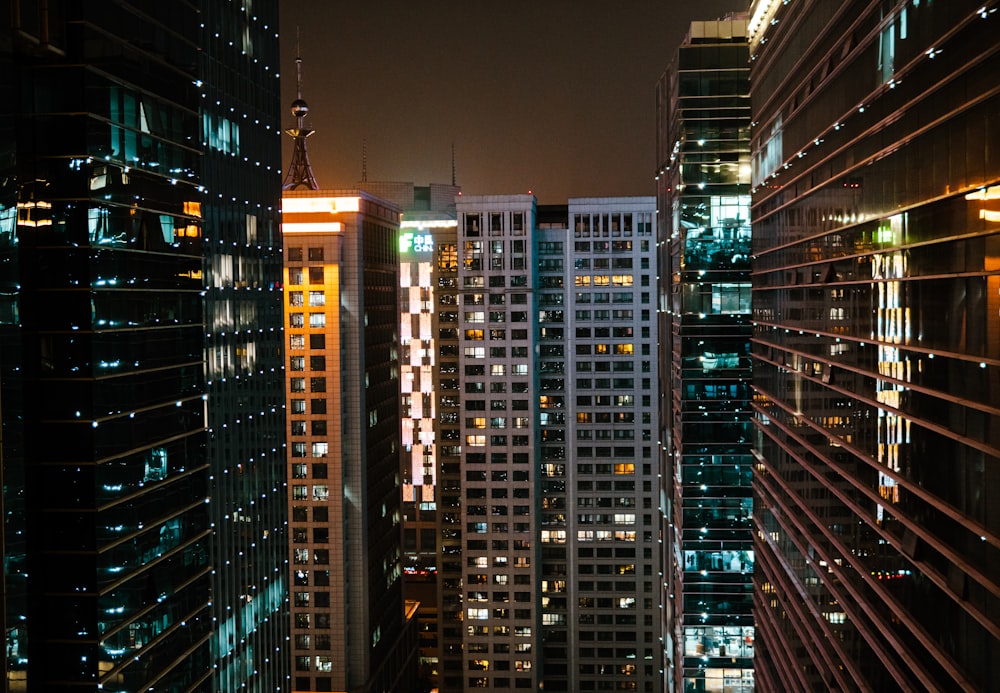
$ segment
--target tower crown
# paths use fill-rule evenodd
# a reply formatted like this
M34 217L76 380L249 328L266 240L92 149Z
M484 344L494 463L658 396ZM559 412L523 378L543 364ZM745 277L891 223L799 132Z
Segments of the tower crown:
M319 187L310 164L306 144L307 139L314 131L304 126L304 119L310 110L307 103L302 97L302 58L296 56L297 95L290 108L291 113L296 119L296 126L285 131L294 139L294 146L292 160L282 185L283 190L292 190L302 186L316 191Z

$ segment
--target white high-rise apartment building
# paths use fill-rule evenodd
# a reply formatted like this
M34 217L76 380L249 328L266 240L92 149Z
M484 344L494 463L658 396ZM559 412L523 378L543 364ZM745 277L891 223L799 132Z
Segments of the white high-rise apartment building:
M499 690L544 686L548 691L661 690L663 678L662 618L659 601L662 579L660 484L654 430L657 419L654 244L655 200L651 197L571 199L568 205L538 207L532 195L461 197L458 201L458 372L461 385L463 616L463 687Z

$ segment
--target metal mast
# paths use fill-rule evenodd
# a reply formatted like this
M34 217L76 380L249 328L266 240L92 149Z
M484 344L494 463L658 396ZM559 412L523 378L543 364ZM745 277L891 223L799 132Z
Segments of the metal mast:
M310 165L305 139L315 132L304 125L304 118L308 114L309 108L306 101L302 99L302 62L297 40L296 74L297 78L297 96L291 105L291 113L296 119L296 127L285 130L294 140L294 146L292 160L282 185L283 190L293 190L301 186L314 190L318 190L319 186Z

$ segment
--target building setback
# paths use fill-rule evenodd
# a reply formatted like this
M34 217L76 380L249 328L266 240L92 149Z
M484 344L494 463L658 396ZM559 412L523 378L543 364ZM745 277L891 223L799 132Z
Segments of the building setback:
M753 90L754 402L760 454L754 480L756 548L757 681L766 690L989 690L1000 680L1000 474L1000 280L997 275L1000 221L1000 76L995 69L999 15L993 3L916 2L754 3L750 22Z
M284 690L287 683L280 335L280 244L276 227L280 158L277 133L276 3L258 3L255 12L189 3L165 8L95 1L84 5L22 3L0 20L3 159L0 189L0 253L3 257L0 364L2 368L5 690L230 690L233 679L259 689Z
M718 21L695 21L658 86L658 154L662 165L657 177L659 206L660 320L663 400L661 404L665 490L671 501L665 532L669 545L667 607L672 684L676 690L748 691L753 689L754 630L751 603L754 557L751 518L752 432L750 401L750 117L746 15L732 15Z
M286 190L283 198L285 253L288 417L292 591L293 691L406 691L415 682L416 642L411 609L404 605L402 592L399 391L399 208L361 191Z

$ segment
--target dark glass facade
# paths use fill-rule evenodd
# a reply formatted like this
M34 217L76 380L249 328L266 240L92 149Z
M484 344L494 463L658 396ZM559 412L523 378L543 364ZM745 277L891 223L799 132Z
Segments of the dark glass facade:
M262 691L286 690L289 667L287 648L289 610L287 558L283 323L282 248L279 225L281 148L278 64L278 2L201 3L200 91L202 211L205 249L203 257L207 388L208 459L211 471L212 560L213 566L212 603L215 631L211 644L215 691L233 691L243 686Z
M672 500L665 514L670 559L666 562L674 689L689 691L747 691L753 688L754 629L751 602L754 556L751 528L752 428L750 402L750 227L749 222L750 134L749 71L745 16L694 23L658 88L658 149L662 167L657 178L660 209L660 305L661 359L665 366L661 387L665 494Z
M1000 420L997 408L1000 366L1000 79L996 70L998 17L995 5L967 2L913 2L796 3L752 8L754 306L754 404L759 456L754 482L757 573L755 580L759 684L769 690L990 690L1000 678L1000 517L995 511L1000 485Z
M239 171L213 169L201 146L206 67L214 53L200 50L206 16L197 3L11 3L0 45L3 146L0 216L2 379L6 675L9 690L211 690L214 614L237 610L258 593L219 588L230 558L212 537L225 505L212 479L225 465L205 429L221 410L211 399L205 368L206 320L214 311L205 294L206 266L212 264L219 218L209 211L206 190L224 191ZM281 663L283 634L273 638L252 667L262 673ZM270 357L280 374L271 385L278 424L272 443L281 470L280 358ZM266 571L280 580L285 549L279 547ZM280 515L266 520L281 547ZM281 496L280 474L272 476L268 490ZM264 202L263 183L246 200ZM276 200L278 155L273 147L274 194ZM252 682L258 675L248 668L238 679ZM280 302L270 318L279 330ZM246 503L262 501L240 488ZM254 326L269 328L264 313Z

